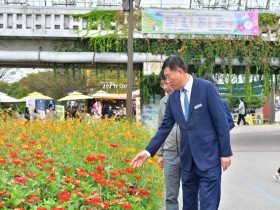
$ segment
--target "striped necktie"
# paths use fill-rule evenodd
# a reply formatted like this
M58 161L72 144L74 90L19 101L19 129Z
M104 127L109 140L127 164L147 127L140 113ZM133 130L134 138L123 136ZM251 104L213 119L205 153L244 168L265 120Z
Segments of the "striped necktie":
M185 118L187 122L188 120L188 116L189 106L189 102L188 98L187 91L186 89L181 90L184 92L184 106L185 110L184 114L185 112Z

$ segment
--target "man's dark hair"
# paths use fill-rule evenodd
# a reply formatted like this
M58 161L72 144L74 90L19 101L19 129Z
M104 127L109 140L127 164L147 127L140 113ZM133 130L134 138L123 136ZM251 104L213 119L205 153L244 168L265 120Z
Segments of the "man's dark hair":
M177 70L176 69L177 67L181 68L185 72L187 72L187 69L184 62L182 58L178 56L171 56L167 58L164 62L162 67L163 71L166 67L169 67L171 71Z
M166 80L166 78L164 74L164 70L161 70L159 74L160 80Z
M214 80L211 76L207 75L204 75L202 78L202 79L207 80L213 83L214 84L215 84Z

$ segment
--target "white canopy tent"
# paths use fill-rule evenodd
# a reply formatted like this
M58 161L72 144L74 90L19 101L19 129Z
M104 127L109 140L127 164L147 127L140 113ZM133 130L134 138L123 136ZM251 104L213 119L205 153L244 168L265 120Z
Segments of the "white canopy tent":
M7 95L7 94L0 92L0 102L3 103L13 103L18 102L18 99L16 99Z

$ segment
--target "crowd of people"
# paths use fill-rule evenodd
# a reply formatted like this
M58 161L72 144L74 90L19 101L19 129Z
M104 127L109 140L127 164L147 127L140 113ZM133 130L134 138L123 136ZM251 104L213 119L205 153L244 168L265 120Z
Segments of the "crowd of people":
M122 103L121 106L114 106L106 103L101 107L97 107L94 103L85 110L79 109L79 107L75 105L74 106L68 105L65 110L64 116L64 120L68 121L73 119L77 119L90 121L94 119L104 119L109 120L122 121L126 119L126 109ZM27 122L37 120L35 119L41 120L45 120L54 121L59 118L58 114L55 110L54 104L48 104L46 111L39 110L36 108L31 111L29 107L25 107L23 112L19 111L14 108L12 103L8 108L3 110L5 111L1 115L5 121L8 119L26 120Z

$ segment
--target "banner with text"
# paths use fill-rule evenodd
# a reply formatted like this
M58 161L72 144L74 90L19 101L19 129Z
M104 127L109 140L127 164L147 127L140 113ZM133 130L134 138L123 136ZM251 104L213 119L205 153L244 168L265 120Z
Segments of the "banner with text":
M258 19L258 12L232 11L205 11L169 10L164 10L148 9L142 11L142 33L157 33L180 34L217 34L240 35L252 35L256 36L259 34Z

